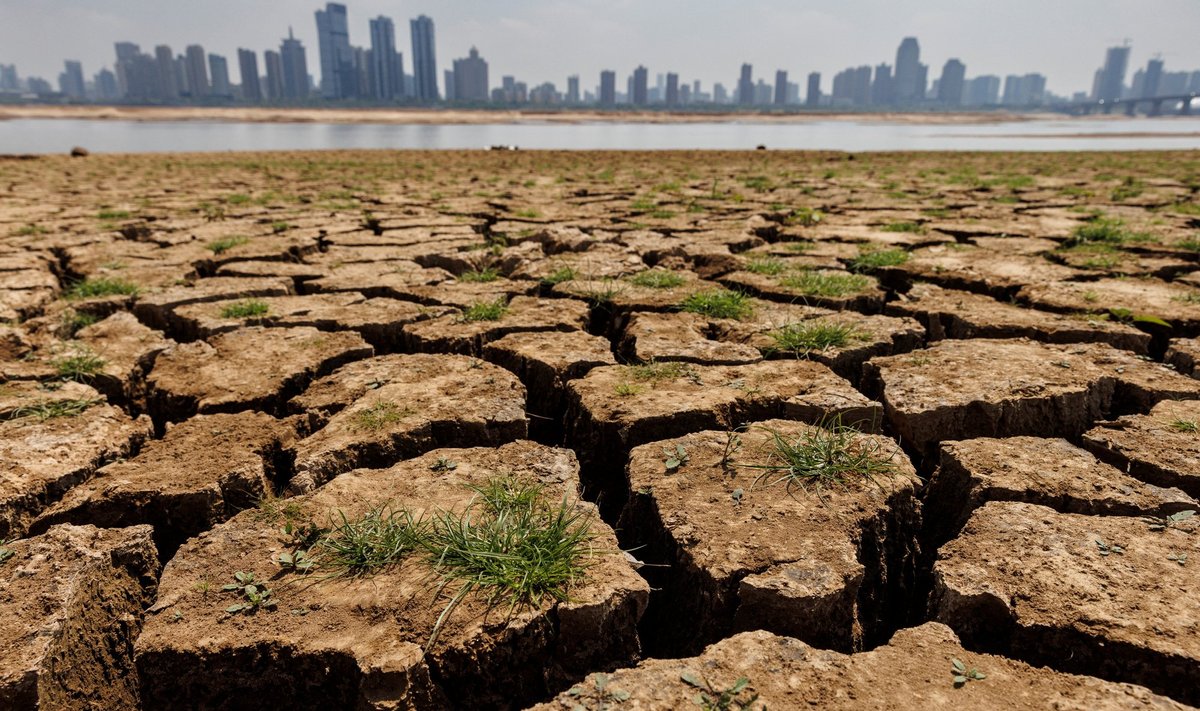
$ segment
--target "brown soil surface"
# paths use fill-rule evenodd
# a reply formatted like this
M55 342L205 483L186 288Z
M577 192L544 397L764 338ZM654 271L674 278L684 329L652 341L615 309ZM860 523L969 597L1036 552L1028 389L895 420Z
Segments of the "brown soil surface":
M514 707L524 700L559 691L590 669L628 663L638 656L636 624L646 604L647 586L622 557L611 529L600 522L592 505L577 500L577 465L571 452L520 441L497 448L439 450L387 469L350 471L314 492L292 500L282 514L249 510L185 545L164 570L157 602L151 609L136 652L146 708L203 708L224 703L229 694L269 694L272 705L294 708ZM552 500L565 497L592 519L586 576L572 587L571 600L512 612L470 595L448 615L435 643L428 645L437 620L458 586L442 589L428 584L433 571L420 560L407 560L369 577L330 577L322 573L320 550L313 553L319 568L308 578L281 571L269 561L287 548L279 529L285 519L328 525L386 504L411 511L418 518L467 507L475 495L470 486L483 486L498 468L515 478L544 484ZM239 597L219 590L236 571L252 571L272 587L279 608L250 615L226 613L225 608ZM213 675L210 679L186 673L200 663Z
M1172 556L1200 557L1199 521L1189 520L1157 532L1138 518L1065 514L1027 503L991 502L975 512L960 535L941 549L934 571L935 587L932 608L936 619L953 627L967 644L1014 655L1032 663L1096 675L1115 681L1131 680L1190 704L1200 703L1200 688L1190 682L1200 671L1200 605L1191 591L1193 574Z
M1194 152L1008 153L335 151L232 154L0 158L0 605L10 612L0 646L0 708L517 708L552 701L568 708L700 708L682 673L703 673L724 691L748 676L747 694L708 705L833 708L1169 708L1200 703L1192 570L1200 559L1200 378L1200 228ZM461 524L463 536L501 525L476 563L511 576L499 587L442 586L441 572L471 545L407 525L395 507ZM596 537L572 544L547 518L491 517L484 497L515 496L511 476L543 485L541 509L588 517ZM281 111L254 120L476 120L488 115ZM405 552L403 563L331 577L330 550L349 533L359 555ZM260 594L267 586L277 607L226 612ZM954 686L951 658L985 674ZM567 564L536 534L548 532L583 566ZM463 593L427 654L437 617ZM128 109L137 119L164 115L159 109ZM327 558L306 576L304 555ZM238 571L257 576L226 592Z

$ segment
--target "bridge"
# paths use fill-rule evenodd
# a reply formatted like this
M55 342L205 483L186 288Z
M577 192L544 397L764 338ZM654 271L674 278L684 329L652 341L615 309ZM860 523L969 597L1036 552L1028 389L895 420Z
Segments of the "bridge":
M1056 105L1052 107L1054 110L1075 115L1088 115L1094 113L1111 114L1119 110L1130 116L1136 116L1138 105L1148 105L1146 116L1157 116L1162 114L1164 105L1180 104L1176 112L1180 115L1190 115L1192 102L1200 97L1200 93L1192 92L1187 94L1182 94L1111 100L1100 100Z

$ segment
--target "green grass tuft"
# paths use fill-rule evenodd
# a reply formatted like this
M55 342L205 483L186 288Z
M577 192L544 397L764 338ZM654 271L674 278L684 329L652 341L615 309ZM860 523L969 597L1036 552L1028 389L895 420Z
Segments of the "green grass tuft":
M1200 433L1200 424L1195 420L1189 420L1180 418L1175 420L1168 424L1169 428L1176 432L1185 433Z
M733 319L739 320L749 317L753 311L753 304L750 297L740 292L722 289L697 292L687 297L679 306L682 311L698 314L712 318Z
M89 278L75 283L65 292L65 298L72 300L94 298L116 295L124 295L129 296L136 295L139 291L139 287L131 282L119 279L99 277L97 278Z
M52 419L78 416L95 405L102 404L104 399L76 399L72 400L45 400L15 409L8 417L13 420L27 418L43 421Z
M54 359L52 363L60 377L79 382L88 382L96 375L100 373L106 363L104 359L84 347L73 354Z
M265 316L269 311L269 307L266 302L256 299L247 299L228 304L223 307L220 312L222 318L227 318L244 319Z
M220 255L234 248L249 242L249 238L244 236L232 236L213 241L207 244L207 248L215 255Z
M499 279L501 275L498 270L490 267L479 270L474 270L462 273L458 278L460 282L481 283L493 282Z
M923 234L925 230L924 226L918 223L909 221L899 221L886 224L880 228L884 231L889 232L904 233Z
M355 413L352 418L354 427L361 430L378 431L386 428L400 421L407 416L411 415L413 411L407 407L402 407L390 401L382 401Z
M767 256L755 258L751 260L744 266L744 270L752 273L770 275L778 275L788 270L787 264L783 260L776 257Z
M1097 216L1090 221L1075 228L1065 244L1068 248L1083 244L1102 243L1112 245L1119 245L1132 242L1151 242L1154 238L1148 234L1130 231L1120 219Z
M836 298L865 291L871 286L871 279L865 276L857 274L845 274L806 270L797 274L785 277L779 280L780 285L798 292L804 295Z
M769 350L773 352L781 352L805 355L814 351L818 352L833 348L840 348L855 340L866 340L869 336L852 325L819 320L809 321L786 325L768 333L775 343Z
M863 251L851 261L849 266L850 270L857 273L870 272L881 268L898 266L908 261L909 253L902 249L894 248L892 249L870 249Z
M861 481L877 485L879 477L893 474L896 466L891 462L894 455L885 455L882 444L878 440L863 436L859 430L841 424L839 418L806 430L796 437L789 438L774 430L766 430L772 437L772 452L765 463L740 465L761 472L755 481L755 485L772 486L783 484L790 495L798 491L813 492L823 499L826 491L834 487L845 488L852 482Z
M389 503L370 510L361 516L351 519L339 511L337 520L331 521L329 528L314 547L312 555L319 567L334 576L358 577L376 574L399 563L420 549L427 530L426 524L416 518L406 509L394 509Z
M541 280L544 285L552 286L569 281L575 280L578 276L577 270L569 266L564 266L559 268Z
M627 281L636 286L647 288L664 289L677 287L685 283L685 278L679 273L663 269L650 269L627 277Z
M508 309L507 301L504 297L500 297L495 300L488 302L481 302L472 304L460 315L459 320L463 322L492 321L496 321L502 318Z

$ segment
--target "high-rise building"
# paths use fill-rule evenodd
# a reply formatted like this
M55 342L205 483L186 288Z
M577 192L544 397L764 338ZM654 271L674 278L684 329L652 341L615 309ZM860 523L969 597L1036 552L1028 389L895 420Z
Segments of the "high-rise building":
M1028 74L1023 76L1010 75L1005 78L1002 101L1005 106L1034 106L1043 102L1045 91L1045 77L1039 74Z
M1160 93L1164 64L1163 60L1156 58L1149 60L1145 71L1142 88L1139 96L1147 98L1158 96Z
M158 45L155 49L155 59L158 78L160 95L167 100L173 100L179 98L180 90L176 75L175 55L168 45Z
M472 46L466 58L454 60L453 65L454 91L454 100L469 102L487 102L489 95L488 64L485 60L481 58L476 48Z
M999 76L989 75L983 75L966 82L963 101L964 105L975 107L998 105L1001 82Z
M635 105L642 106L646 105L648 101L647 91L648 87L648 69L640 64L633 72L632 77L630 102Z
M355 96L357 92L354 56L349 39L347 7L342 3L326 3L325 9L315 11L321 69L320 94L327 99L340 99Z
M774 89L774 105L783 105L787 103L787 94L788 72L784 70L778 70L776 73Z
M286 98L284 83L284 73L281 54L268 49L264 54L264 63L266 74L265 91L267 98L276 102Z
M201 45L189 45L185 50L187 81L190 96L194 99L202 98L208 96L211 92L205 51Z
M1130 50L1128 46L1109 48L1106 53L1105 65L1098 72L1093 92L1093 99L1099 101L1116 101L1122 98Z
M569 104L577 104L581 103L579 75L572 75L567 78L567 91L565 101Z
M238 61L241 80L241 95L244 100L250 102L260 102L263 98L262 89L259 76L257 56L255 51L238 48Z
M434 21L424 14L410 21L415 87L415 98L421 103L432 103L439 100L437 82L435 31Z
M821 98L820 83L821 76L819 72L811 72L807 78L807 82L806 105L812 109L820 105Z
M752 65L748 64L742 64L737 89L737 100L740 105L750 105L754 103L754 85L752 77Z
M106 68L102 68L94 77L95 99L102 101L114 100L120 97L115 74ZM4 89L2 80L0 80L0 90Z
M59 77L59 85L60 91L68 97L74 99L84 99L86 95L85 83L82 68L81 62L72 60L66 60L64 64L64 71Z
M403 56L396 50L394 22L389 18L380 16L369 21L371 44L370 62L371 66L371 94L376 100L389 101L403 97Z
M945 63L940 77L937 98L940 103L946 106L958 106L962 104L963 98L965 75L965 66L960 60L952 58Z
M443 70L443 86L445 87L444 96L444 100L448 102L452 102L456 100L456 91L454 71L450 69Z
M615 71L609 70L603 70L600 75L599 98L599 104L603 106L614 106L616 102L616 98L615 85L616 75Z
M871 91L871 104L879 106L888 106L894 102L894 83L892 75L891 66L885 63L881 63L875 67Z
M232 97L232 88L229 76L227 59L224 56L213 54L208 55L211 84L211 95L221 97Z
M669 107L676 107L680 105L681 101L679 87L679 77L677 73L666 73L664 96L664 103Z
M729 96L726 87L718 82L713 85L713 102L717 104L725 104L729 103Z
M282 96L287 99L294 100L305 100L309 98L310 90L310 82L307 69L306 52L301 42L295 38L290 28L289 37L282 42L280 51L282 80Z
M925 95L926 79L924 67L920 62L920 50L918 40L914 37L906 37L902 41L897 51L893 84L895 103L905 105L916 103L924 99Z
M117 60L115 65L119 94L132 100L145 101L157 100L163 98L160 90L156 64L154 59L148 55L141 53L139 46L128 42L120 42L115 45Z
M0 65L0 91L9 92L16 92L20 90L20 85L18 73L15 65Z

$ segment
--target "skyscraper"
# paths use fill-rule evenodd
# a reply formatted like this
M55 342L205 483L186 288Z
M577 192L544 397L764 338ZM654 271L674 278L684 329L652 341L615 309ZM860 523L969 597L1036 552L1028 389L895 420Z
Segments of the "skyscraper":
M821 76L819 72L812 72L808 75L807 82L806 105L812 109L820 105L821 96L820 85Z
M897 52L893 84L894 90L894 97L897 104L905 105L916 103L924 99L925 93L926 78L925 71L919 60L920 56L919 43L915 37L907 37L902 40Z
M116 80L115 74L106 68L102 68L94 77L95 93L96 99L101 100L111 100L119 98L119 92ZM4 87L0 85L0 90ZM4 83L0 80L0 84Z
M960 60L952 58L945 63L939 82L937 100L945 106L957 106L962 105L965 75L965 66Z
M208 55L211 83L211 93L213 96L226 97L232 97L232 89L228 71L228 63L224 56L213 54Z
M746 105L752 105L754 102L754 85L752 77L752 65L748 64L742 64L737 90L737 100L739 104Z
M670 107L675 107L680 104L679 85L679 77L677 73L669 73L666 75L665 96L665 104Z
M969 106L978 107L999 104L999 93L1001 82L999 76L985 75L974 78L966 83L964 91L964 104Z
M410 21L415 89L415 98L421 103L433 103L439 100L435 51L435 29L433 20L424 14Z
M238 48L238 61L241 80L241 93L244 100L250 102L260 102L263 98L259 77L257 57L255 51Z
M306 100L309 96L309 79L306 60L306 53L301 42L295 39L289 28L289 37L282 42L280 51L282 80L282 96L287 99L298 100Z
M279 101L285 98L285 92L282 59L280 53L268 49L264 54L264 62L266 74L266 97L274 101Z
M565 99L568 104L577 104L581 101L578 75L572 75L567 78L567 91Z
M648 71L645 66L639 65L634 71L632 77L632 88L630 100L634 105L643 106L648 103L647 89L648 87Z
M389 18L381 16L369 21L371 48L370 54L372 95L375 99L388 101L403 97L403 64L402 55L396 51L394 22Z
M454 99L458 101L477 102L486 102L489 97L488 63L480 57L477 49L472 46L467 57L453 61Z
M599 104L603 106L614 106L616 102L616 98L615 85L616 75L615 71L609 70L603 70L600 76L599 99Z
M60 91L71 99L83 99L86 95L85 85L81 62L70 60L66 60L64 64L64 71L59 77L59 83Z
M1157 58L1149 60L1144 76L1141 96L1146 98L1158 96L1160 92L1164 64L1163 60Z
M315 11L321 69L321 95L328 99L339 99L356 95L356 87L354 59L349 40L347 8L343 3L326 3L325 9Z
M205 51L201 45L189 45L185 51L187 80L190 96L194 99L205 97L210 94L210 88Z
M1122 97L1130 50L1128 46L1108 48L1105 63L1098 73L1093 99L1101 101L1116 101Z
M871 91L871 104L879 106L887 106L892 104L894 100L894 83L890 64L882 63L875 67Z
M784 70L777 70L775 78L773 101L774 105L785 105L787 101L788 72Z
M171 100L177 99L180 94L180 88L176 78L174 53L168 45L160 45L155 48L155 59L158 76L160 94L164 99Z

